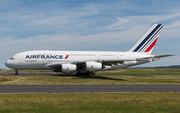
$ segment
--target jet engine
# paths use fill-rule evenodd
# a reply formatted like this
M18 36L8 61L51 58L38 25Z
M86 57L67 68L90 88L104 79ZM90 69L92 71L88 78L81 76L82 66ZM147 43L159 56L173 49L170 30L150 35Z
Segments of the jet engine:
M61 69L61 71L65 73L69 73L76 72L77 68L77 66L73 64L62 64Z
M103 69L103 67L102 63L92 61L90 62L86 62L86 70L89 71L98 71Z

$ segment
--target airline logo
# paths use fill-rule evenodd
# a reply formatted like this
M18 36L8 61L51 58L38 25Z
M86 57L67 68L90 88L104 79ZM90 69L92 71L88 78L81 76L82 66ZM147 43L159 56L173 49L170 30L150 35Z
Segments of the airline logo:
M67 59L69 56L70 55L66 55L65 59Z
M63 55L26 55L25 59L63 59Z
M134 52L147 52L151 51L151 50L155 45L159 35L162 29L163 25L164 24L157 24L155 28L150 32L149 33L144 39L133 51Z

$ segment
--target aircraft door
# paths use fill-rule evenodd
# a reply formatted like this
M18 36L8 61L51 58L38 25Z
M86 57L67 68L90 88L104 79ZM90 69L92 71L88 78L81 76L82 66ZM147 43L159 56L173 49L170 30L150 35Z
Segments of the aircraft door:
M118 60L119 58L119 54L117 52L116 57Z

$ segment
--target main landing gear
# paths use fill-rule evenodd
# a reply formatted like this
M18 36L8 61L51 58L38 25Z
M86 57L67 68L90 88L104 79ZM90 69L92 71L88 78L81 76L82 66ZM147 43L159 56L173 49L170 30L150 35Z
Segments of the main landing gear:
M92 72L90 73L88 74L90 75L96 75L96 73Z
M19 75L18 70L15 70L15 75Z
M90 72L86 73L76 73L76 75L95 75L97 74L93 72Z

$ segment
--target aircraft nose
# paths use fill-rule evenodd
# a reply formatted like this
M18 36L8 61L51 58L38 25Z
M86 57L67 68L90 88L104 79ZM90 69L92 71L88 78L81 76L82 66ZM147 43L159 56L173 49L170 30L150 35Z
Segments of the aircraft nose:
M8 59L5 63L6 67L12 68L11 67L13 64L13 62L9 60Z
M9 67L9 64L7 60L5 63L6 67Z

